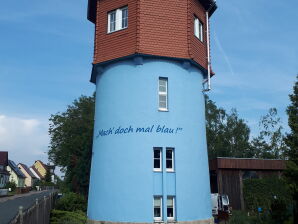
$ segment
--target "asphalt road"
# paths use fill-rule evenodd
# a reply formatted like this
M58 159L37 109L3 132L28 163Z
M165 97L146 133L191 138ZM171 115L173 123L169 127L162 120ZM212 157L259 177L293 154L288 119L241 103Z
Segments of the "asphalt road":
M26 210L35 204L36 198L41 199L46 195L53 191L42 191L42 192L30 195L17 198L5 201L6 202L0 202L0 224L8 224L17 214L19 210L19 206L23 206L24 210Z

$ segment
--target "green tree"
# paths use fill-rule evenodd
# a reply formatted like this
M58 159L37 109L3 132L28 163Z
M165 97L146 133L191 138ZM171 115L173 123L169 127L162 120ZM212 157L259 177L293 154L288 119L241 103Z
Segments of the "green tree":
M249 138L250 130L245 121L239 117L236 109L232 109L230 114L226 112L223 108L218 108L215 103L205 94L206 124L206 128L208 148L208 155L210 159L217 157L245 157L249 156Z
M44 177L45 182L51 182L51 175L48 169L46 172L45 179Z
M298 75L297 75L295 84L293 88L293 94L289 95L291 103L287 108L288 120L288 124L291 130L291 132L286 135L285 140L286 143L289 148L287 152L288 161L287 168L285 172L285 176L288 183L291 189L294 202L294 223L298 223Z
M271 159L285 159L285 154L287 147L284 141L283 128L281 124L281 120L278 116L277 109L275 108L270 108L267 114L261 117L259 124L260 132L258 136L252 139L251 144L251 153L254 155L252 156L258 158Z
M86 196L88 195L89 180L92 150L94 115L95 95L89 97L85 96L81 96L80 98L75 100L72 104L68 106L66 112L51 115L49 132L50 136L50 145L48 153L49 158L55 165L60 166L65 173L65 183L69 190L82 194Z

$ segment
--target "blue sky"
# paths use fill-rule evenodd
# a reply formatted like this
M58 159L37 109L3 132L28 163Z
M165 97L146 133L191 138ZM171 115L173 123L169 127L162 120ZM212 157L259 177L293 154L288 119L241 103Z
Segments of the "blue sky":
M89 82L93 50L94 25L86 20L87 0L79 0L75 1L67 0L18 0L18 2L12 1L3 1L0 8L0 150L8 150L11 159L31 165L37 159L47 160L46 152L49 144L48 129L48 119L50 115L65 110L66 106L82 94L90 96L96 87ZM270 107L276 107L285 125L288 121L285 112L286 107L289 103L288 96L291 92L295 77L298 72L298 44L297 13L298 1L294 0L280 1L258 0L218 0L218 9L211 19L211 46L212 66L217 75L212 78L212 91L208 94L220 106L226 109L237 108L241 117L245 119L252 129L252 133L257 133L257 126L260 116L265 114Z

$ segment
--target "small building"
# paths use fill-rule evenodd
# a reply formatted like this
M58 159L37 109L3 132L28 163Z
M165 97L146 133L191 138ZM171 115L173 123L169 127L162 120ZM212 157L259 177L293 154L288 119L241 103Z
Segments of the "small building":
M32 167L34 167L34 168L38 173L41 177L41 179L44 179L46 175L47 172L50 172L51 176L51 181L54 182L54 178L55 174L54 175L55 167L54 165L47 164L47 165L42 162L43 161L38 160L36 161L35 162Z
M9 174L9 180L10 182L14 182L16 185L16 187L21 188L25 186L25 179L26 177L20 170L14 162L15 161L9 160L8 159L8 164L7 168L6 168Z
M243 186L243 180L248 179L258 178L273 177L281 177L282 172L285 168L285 161L283 160L257 159L241 158L222 158L220 157L209 161L210 179L211 193L228 194L232 208L236 210L244 209Z
M8 152L6 151L0 151L0 188L2 188L6 185L9 180L9 174L6 169L6 167L8 164Z
M26 177L25 180L25 187L32 187L37 180L37 178L35 176L25 164L20 163L19 162L18 167Z

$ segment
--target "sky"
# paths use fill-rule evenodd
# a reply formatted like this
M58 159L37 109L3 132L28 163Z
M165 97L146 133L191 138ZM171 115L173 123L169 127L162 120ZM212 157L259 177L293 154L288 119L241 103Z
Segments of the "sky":
M20 0L16 1L2 0L0 10L0 151L9 151L9 158L17 163L21 162L31 166L37 158L47 163L47 153L50 139L48 133L50 115L65 111L66 107L81 95L91 95L95 89L94 85L89 82L93 52L94 25L86 19L87 5L87 0ZM277 1L261 0L217 0L218 8L210 20L211 38L211 51L212 67L216 74L212 79L212 91L208 93L211 99L218 105L229 111L233 108L237 109L240 117L246 120L252 131L252 135L257 135L260 116L265 115L269 109L273 107L277 108L286 131L288 131L286 109L290 102L288 96L291 92L298 69L298 13L298 0Z

